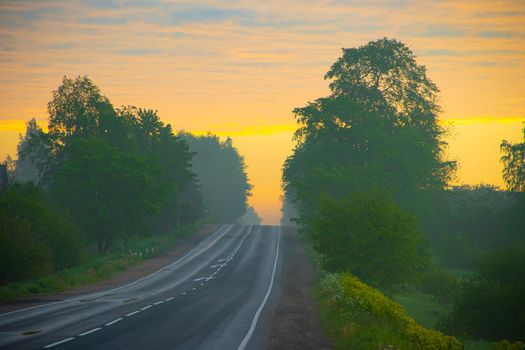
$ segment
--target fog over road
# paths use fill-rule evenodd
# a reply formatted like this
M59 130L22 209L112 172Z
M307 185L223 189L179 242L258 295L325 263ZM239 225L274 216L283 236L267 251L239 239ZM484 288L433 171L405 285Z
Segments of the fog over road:
M269 342L272 317L278 300L281 276L281 227L261 226L235 226L227 225L218 230L182 257L157 272L115 289L51 303L0 315L0 348L27 349L45 348L66 349L265 349Z

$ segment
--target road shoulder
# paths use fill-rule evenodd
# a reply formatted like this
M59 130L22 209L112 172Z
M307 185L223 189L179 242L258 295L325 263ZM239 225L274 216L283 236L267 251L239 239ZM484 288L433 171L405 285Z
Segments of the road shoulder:
M327 339L322 332L317 308L311 293L311 287L315 278L315 269L301 245L301 240L295 228L283 228L284 258L283 262L281 295L273 318L269 350L320 350L332 348Z

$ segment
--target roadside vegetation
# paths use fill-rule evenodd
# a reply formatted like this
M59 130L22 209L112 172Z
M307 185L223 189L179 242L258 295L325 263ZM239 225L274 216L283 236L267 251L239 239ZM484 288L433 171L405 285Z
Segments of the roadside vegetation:
M5 163L9 176L8 186L0 194L0 302L43 292L52 292L105 277L136 262L138 256L130 256L128 251L145 244L155 244L158 252L175 242L177 236L203 222L234 222L246 213L251 186L246 175L246 165L230 139L223 142L210 134L206 147L190 150L189 142L200 139L187 134L182 137L175 133L170 125L161 121L156 111L132 106L114 107L110 101L88 77L64 78L61 85L54 91L48 106L49 121L46 129L38 125L34 119L28 122L25 134L20 137L17 160L8 157ZM198 172L202 164L215 157L218 162L213 164L214 183ZM233 192L233 197L220 197L220 191L225 189ZM217 194L211 201L209 193ZM218 207L226 213L217 213Z
M330 94L294 110L298 125L295 137L297 143L293 153L285 162L283 172L285 195L283 203L283 224L297 225L313 247L324 275L316 290L327 331L339 349L475 349L523 349L525 340L524 295L525 220L523 191L525 187L525 128L523 144L502 143L503 177L508 187L506 191L484 185L454 187L450 185L458 163L445 157L447 146L444 137L448 131L440 122L439 89L427 75L425 67L418 64L412 51L403 42L382 38L357 48L343 49L343 54L330 68L324 78L329 80Z

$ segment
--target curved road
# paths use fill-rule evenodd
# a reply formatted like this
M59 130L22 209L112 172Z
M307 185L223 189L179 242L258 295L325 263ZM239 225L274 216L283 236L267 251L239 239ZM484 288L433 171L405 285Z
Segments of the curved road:
M229 226L224 226L178 260L152 274L115 289L51 303L0 315L0 348L25 349L51 348L58 349L263 349L268 347L273 312L278 301L282 253L280 245L281 227L259 226Z

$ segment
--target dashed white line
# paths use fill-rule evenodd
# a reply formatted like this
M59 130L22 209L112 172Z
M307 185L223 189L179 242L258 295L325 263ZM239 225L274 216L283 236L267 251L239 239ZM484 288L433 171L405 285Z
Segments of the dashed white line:
M119 318L118 318L105 324L105 326L110 326L124 319L121 317Z
M195 291L196 290L195 286L193 289L192 287L192 291Z
M154 306L161 304L165 302L166 301L163 300L156 302L152 305L156 305Z
M75 339L74 337L71 337L64 339L47 345L42 348L48 349L46 348L51 348L56 346L70 341Z
M186 295L188 293L186 292L182 292L182 295Z
M137 311L134 311L125 315L128 317L134 315L140 312L140 310L135 310Z
M148 305L140 309L143 311L152 307L151 303L150 305Z
M167 301L165 302L170 301L174 299L174 297L170 297L164 300Z
M96 327L98 328L95 328L85 332L79 334L78 336L84 336L98 331L101 330L101 327Z

